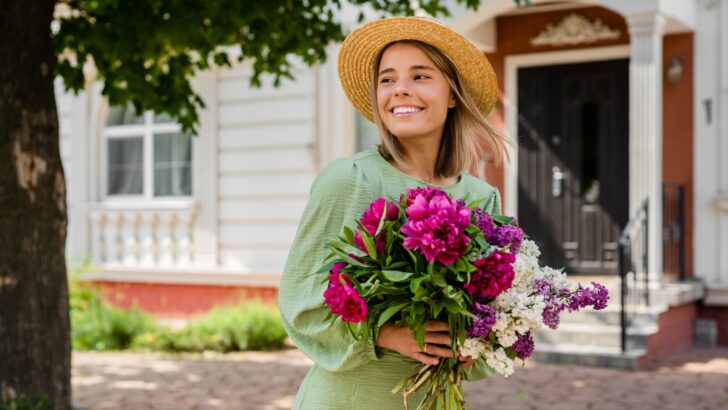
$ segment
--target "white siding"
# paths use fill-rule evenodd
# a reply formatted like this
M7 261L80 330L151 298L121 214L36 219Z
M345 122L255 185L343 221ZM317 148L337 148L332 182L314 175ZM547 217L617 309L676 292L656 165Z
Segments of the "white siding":
M317 133L317 95L316 74L314 69L303 69L296 73L296 81L285 81L279 88L274 88L270 79L265 80L261 89L249 87L249 79L242 70L222 72L218 80L218 235L219 256L222 267L242 270L248 272L265 272L280 273L307 200L309 188L319 169L316 153Z

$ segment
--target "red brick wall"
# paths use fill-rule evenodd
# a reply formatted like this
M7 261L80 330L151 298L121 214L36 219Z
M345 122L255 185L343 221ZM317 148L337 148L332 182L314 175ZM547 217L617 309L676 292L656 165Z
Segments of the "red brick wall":
M659 328L657 333L648 337L648 351L647 355L639 360L637 366L643 366L655 360L690 347L693 343L694 333L694 325L697 314L697 309L694 303L690 303L679 306L670 308L659 316L658 323Z
M718 345L724 346L728 346L728 307L714 307L700 306L699 308L698 315L700 318L711 319L716 321L718 329Z
M693 276L693 254L692 250L693 236L693 208L691 199L693 195L693 50L694 38L693 33L681 33L663 37L663 181L679 183L685 186L685 263L687 276ZM671 83L666 75L669 62L674 57L678 57L683 60L683 71L681 79L675 83ZM665 272L674 275L678 272Z
M216 305L237 303L242 300L260 300L267 303L275 304L277 300L277 288L200 285L104 282L96 282L101 288L105 299L119 307L126 308L137 306L146 311L165 318L186 318L193 315L206 312Z

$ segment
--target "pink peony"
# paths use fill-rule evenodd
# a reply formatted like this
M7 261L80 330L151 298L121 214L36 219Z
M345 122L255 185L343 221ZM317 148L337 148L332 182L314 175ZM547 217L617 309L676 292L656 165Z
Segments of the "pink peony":
M373 201L368 209L364 211L360 220L371 236L374 236L379 225L384 209L386 203L387 205L387 214L384 220L396 220L399 215L397 207L394 204L386 202L385 198L378 198L377 200ZM355 244L362 250L366 252L366 248L360 233L360 228L357 228L354 239ZM376 238L376 247L377 253L381 253L384 249L386 245L386 238L382 235Z
M407 199L406 206L412 205L418 195L422 195L428 202L435 196L447 196L446 192L440 189L431 187L419 187L417 188L411 188L407 190Z
M351 280L340 270L347 265L343 263L337 263L332 268L329 275L329 285L324 294L325 302L334 314L341 317L345 321L355 323L361 322L365 320L368 312L368 308L365 301L351 284Z
M401 231L406 237L404 241L405 249L419 249L430 264L436 259L441 263L448 265L453 264L467 248L469 241L465 231L470 224L470 210L465 206L459 205L456 201L449 198L443 191L433 189L417 195L411 205L406 210L408 221L402 226ZM431 198L427 198L427 194L432 194Z
M507 290L511 287L515 274L513 268L515 257L512 253L499 251L495 251L484 259L476 260L473 264L479 269L472 273L470 282L465 285L465 289L472 295L482 297L494 297Z

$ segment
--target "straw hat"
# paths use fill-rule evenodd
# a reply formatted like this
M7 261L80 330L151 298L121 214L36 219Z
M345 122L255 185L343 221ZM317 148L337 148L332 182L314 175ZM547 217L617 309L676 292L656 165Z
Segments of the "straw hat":
M446 55L454 64L463 80L463 85L473 98L483 114L487 115L496 103L498 88L496 76L489 62L483 53L467 39L442 23L429 18L417 17L393 17L370 22L360 27L347 36L340 49L338 59L338 72L342 86L347 96L359 112L370 121L373 121L370 93L370 84L376 57L383 48L391 43L402 40L416 40L434 46Z

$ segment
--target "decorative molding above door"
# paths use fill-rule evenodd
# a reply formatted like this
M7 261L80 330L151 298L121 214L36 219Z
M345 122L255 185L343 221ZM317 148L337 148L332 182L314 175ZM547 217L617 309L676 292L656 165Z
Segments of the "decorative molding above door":
M611 40L619 38L621 34L620 30L607 26L598 17L591 21L586 17L580 14L573 13L563 18L558 24L547 24L545 28L535 37L531 38L530 42L532 46L559 46L592 43L604 40Z

